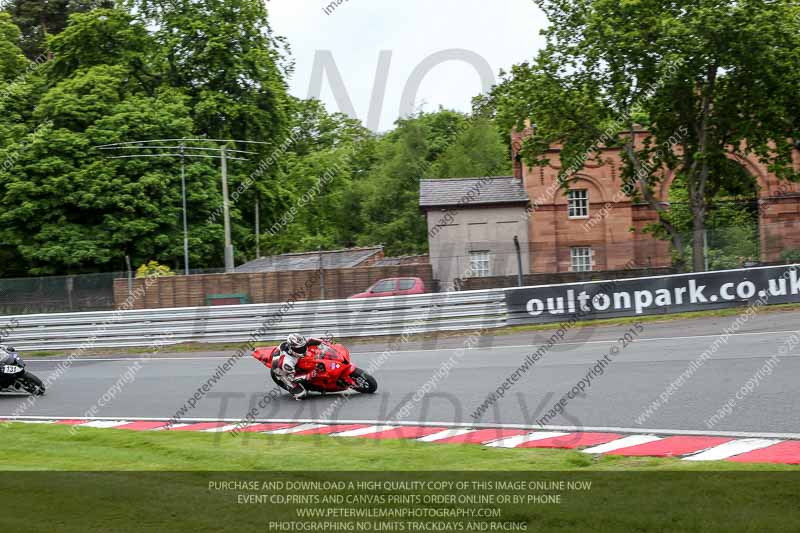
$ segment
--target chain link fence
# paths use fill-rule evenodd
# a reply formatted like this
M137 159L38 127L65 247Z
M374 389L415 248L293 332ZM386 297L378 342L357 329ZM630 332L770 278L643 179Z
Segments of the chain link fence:
M665 275L681 271L676 265L677 252L669 241L650 238L638 240L630 239L610 243L598 242L587 234L576 233L558 237L559 244L534 242L522 244L518 255L512 234L502 242L453 243L448 248L431 251L429 260L433 268L434 283L426 289L433 292L444 292L511 287L520 285L520 262L522 266L522 285L528 286ZM0 279L0 316L48 313L114 310L115 306L114 284L136 275L126 271L82 275ZM746 267L800 262L800 223L792 218L767 225L744 221L739 223L709 227L705 233L707 270L722 270ZM692 271L692 232L681 234L684 245L685 271ZM332 286L346 282L341 276L332 275L327 278L326 292L333 295L348 292ZM192 270L191 275L224 273L224 269ZM367 280L357 289L366 290L373 280ZM348 286L346 290L358 292L356 288Z
M114 297L114 281L118 279L133 278L136 273L122 272L101 273L63 276L58 276L0 279L0 316L14 315L114 310L115 306ZM224 269L194 270L191 274L204 274L224 272Z

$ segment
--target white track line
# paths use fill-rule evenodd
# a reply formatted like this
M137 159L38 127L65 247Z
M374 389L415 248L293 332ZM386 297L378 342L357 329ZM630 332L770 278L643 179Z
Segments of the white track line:
M84 427L105 429L106 428L112 428L128 424L132 421L128 420L114 420L112 421L94 421L86 423L76 425L76 427L84 428Z
M390 430L397 428L397 426L387 425L373 425L373 426L336 433L331 434L331 436L338 437L351 437L366 436L372 434Z
M583 453L592 454L602 454L619 449L651 442L661 440L661 438L653 435L631 435L607 443L582 450Z
M180 424L176 424L169 426L165 426L153 429L152 431L161 431L177 429L189 426L193 424L183 423L178 423ZM144 421L146 420L139 419L139 421Z
M308 430L318 429L328 426L325 424L308 423L306 424L301 424L297 426L275 430L263 432L262 433L270 435L279 435L290 434Z
M215 433L224 432L228 432L240 427L243 429L247 427L249 424L242 426L235 424L227 425L209 429L203 430L203 432Z
M119 362L142 361L143 357L130 357L126 358L95 358L73 359L51 359L43 358L26 360L26 363L37 362L71 362ZM635 339L637 343L648 342L717 338L723 336L723 332L714 334L667 337L639 338ZM229 359L230 355L220 356L170 357L147 358L148 362L171 361L185 361ZM601 340L576 342L559 342L557 346L577 346L591 344L618 344L618 339ZM750 336L798 333L800 330L781 330L779 331L751 332L736 333L732 336ZM439 348L431 350L413 350L392 352L399 354L405 354L458 351L464 350L463 346L458 348ZM489 347L489 349L530 348L535 345L528 344L524 345L500 345ZM378 351L376 352L351 352L351 355L359 356L364 355L379 355L384 352ZM474 348L467 348L467 351L481 350L485 351L488 347L478 347Z
M498 439L485 445L489 447L504 448L515 448L520 445L528 442L569 435L569 433L559 432L538 432Z
M767 447L782 441L769 439L741 439L739 440L731 441L706 450L700 453L686 457L682 460L693 461L708 461L721 460L755 450Z
M417 441L424 442L434 442L445 439L459 436L467 434L476 431L475 429L448 429L427 436L416 439Z

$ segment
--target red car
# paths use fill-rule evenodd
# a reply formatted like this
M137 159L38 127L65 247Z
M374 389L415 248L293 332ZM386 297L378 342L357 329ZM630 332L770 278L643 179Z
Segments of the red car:
M352 296L349 298L367 298L406 295L421 294L425 293L424 282L419 278L414 277L410 278L391 278L380 280L364 292Z

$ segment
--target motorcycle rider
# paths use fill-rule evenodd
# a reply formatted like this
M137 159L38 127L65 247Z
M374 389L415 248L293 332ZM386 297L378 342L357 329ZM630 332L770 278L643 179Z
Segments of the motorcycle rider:
M296 400L300 400L307 395L307 391L300 381L307 378L314 372L297 375L297 365L299 360L306 356L307 350L309 346L317 346L323 343L323 339L312 338L308 338L296 333L292 333L286 338L288 339L279 345L280 356L275 367L275 373L287 386L290 392Z

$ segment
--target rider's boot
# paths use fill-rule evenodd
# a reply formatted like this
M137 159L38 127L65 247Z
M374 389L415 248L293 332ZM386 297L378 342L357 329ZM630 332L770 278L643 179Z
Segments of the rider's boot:
M295 400L301 400L307 395L307 391L303 385L296 381L289 389L290 395L291 393Z

